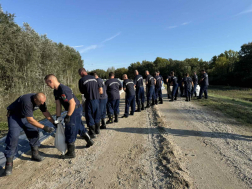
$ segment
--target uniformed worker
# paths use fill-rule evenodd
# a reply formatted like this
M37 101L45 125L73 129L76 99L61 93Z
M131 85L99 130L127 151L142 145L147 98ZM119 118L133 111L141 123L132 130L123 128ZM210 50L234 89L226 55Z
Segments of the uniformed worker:
M13 159L18 150L18 142L20 133L22 129L23 129L29 141L30 147L31 147L32 155L31 159L37 161L42 161L43 159L39 154L38 149L40 145L39 138L39 130L38 128L42 129L47 132L50 133L55 130L51 127L46 126L40 123L33 118L33 111L40 109L45 117L54 125L54 120L51 115L48 111L45 101L46 101L46 97L44 93L31 93L27 94L21 96L10 105L7 108L8 125L9 129L5 142L6 146L4 153L5 157L6 157L5 174L7 176L12 174L13 163Z
M170 102L171 101L177 100L178 90L178 80L176 76L175 75L174 71L172 71L171 74L171 82L173 86L172 94Z
M193 83L192 79L193 78L189 77L189 73L185 74L188 76L184 79L184 84L186 99L186 101L190 101L191 99L191 94Z
M171 79L171 75L168 75L166 80L167 88L168 99L172 98L171 97L172 89Z
M201 72L202 76L200 82L200 93L198 99L201 99L202 97L203 92L206 100L208 97L208 90L207 92L209 83L208 76L208 74L204 71L206 70L202 70Z
M109 120L106 123L108 124L113 123L113 115L115 115L115 117L114 122L118 122L119 108L120 96L120 92L119 92L122 88L122 84L119 80L114 78L114 73L112 72L109 73L109 79L105 83L107 89L108 101L107 106L108 112L108 116Z
M194 74L192 78L193 84L193 88L191 96L192 97L194 93L196 98L196 90L198 83L198 77L196 73L195 71Z
M106 114L106 107L108 98L106 90L106 86L103 80L100 78L99 77L96 72L94 72L90 75L94 75L95 79L96 78L98 84L98 88L100 86L102 86L103 92L104 93L100 94L99 101L99 109L100 113L99 113L101 121L101 127L99 128L104 129L106 129L106 120L105 122Z
M149 108L150 106L150 99L152 99L152 105L155 105L155 87L156 81L154 77L150 75L148 70L145 71L146 79L146 87L148 91L147 94L147 104L146 108Z
M157 70L155 78L156 80L155 91L155 95L156 99L155 100L155 104L159 104L157 102L157 98L159 98L159 103L162 104L163 104L162 93L162 83L163 79L162 76L158 75L161 73L158 71Z
M135 109L135 95L134 84L133 80L129 79L128 78L127 74L124 74L122 77L124 81L123 84L123 89L126 93L125 108L125 112L123 117L126 118L128 117L129 113L129 107L131 107L131 110L130 115L134 115Z
M61 157L66 158L74 158L75 156L75 142L78 134L83 138L84 138L87 143L86 147L88 147L92 146L94 142L92 140L88 134L81 120L83 109L79 101L73 93L71 89L68 87L60 83L57 79L55 75L51 74L50 74L44 77L44 79L46 83L50 88L54 89L53 93L54 93L56 105L56 116L61 117L62 105L67 112L67 113L64 119L65 125L65 139L67 146L67 153L63 156Z
M100 95L103 94L103 90L102 83L98 83L95 77L91 75L90 75L86 72L85 68L80 68L78 72L81 77L82 77L79 81L79 89L86 99L85 104L85 116L87 125L89 128L89 134L91 138L95 138L95 134L99 134L100 132L100 120L99 101Z
M135 70L135 75L134 82L136 89L136 101L138 108L136 111L139 112L141 112L141 110L144 110L145 95L144 94L143 78L139 73L138 70ZM140 101L141 98L141 102ZM141 103L141 107L140 106Z

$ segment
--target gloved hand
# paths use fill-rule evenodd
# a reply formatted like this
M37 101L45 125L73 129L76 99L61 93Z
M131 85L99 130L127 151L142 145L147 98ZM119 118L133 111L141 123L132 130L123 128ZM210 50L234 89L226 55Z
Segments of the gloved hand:
M68 115L66 115L64 119L65 124L68 124L70 121L70 116Z
M51 133L55 130L51 127L45 126L44 126L43 130L46 132Z
M53 123L54 127L57 128L57 124L55 123Z

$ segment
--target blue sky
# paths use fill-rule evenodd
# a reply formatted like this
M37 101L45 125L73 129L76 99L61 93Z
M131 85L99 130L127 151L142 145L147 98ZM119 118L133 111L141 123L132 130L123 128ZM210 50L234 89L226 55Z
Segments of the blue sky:
M153 61L157 57L169 58L181 60L196 57L209 61L212 57L230 49L239 51L241 45L252 41L252 0L39 0L0 0L3 10L16 14L15 22L21 26L23 22L27 22L34 30L40 34L47 34L48 38L76 48L81 54L84 63L84 67L89 70L96 69L106 69L112 66L116 68L127 67L134 62L145 60Z

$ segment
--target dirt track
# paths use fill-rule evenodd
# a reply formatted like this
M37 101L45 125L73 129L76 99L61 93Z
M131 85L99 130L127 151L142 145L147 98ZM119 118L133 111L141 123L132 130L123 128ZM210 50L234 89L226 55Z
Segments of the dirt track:
M0 177L0 184L1 188L201 188L248 188L252 185L251 176L252 161L251 152L252 142L251 132L243 130L238 128L233 120L223 119L220 113L215 113L197 106L192 103L187 103L181 100L177 102L169 102L165 99L164 104L153 107L147 110L125 119L119 119L119 123L108 125L108 130L103 130L101 134L95 141L95 145L87 149L83 147L86 144L84 140L78 139L76 143L77 147L77 157L72 160L65 160L59 159L59 153L53 146L54 138L50 138L42 145L41 150L47 158L42 162L38 163L29 160L29 154L24 155L21 159L15 161L14 166L13 175L9 177ZM124 99L122 99L120 104L121 116L123 115L124 109Z

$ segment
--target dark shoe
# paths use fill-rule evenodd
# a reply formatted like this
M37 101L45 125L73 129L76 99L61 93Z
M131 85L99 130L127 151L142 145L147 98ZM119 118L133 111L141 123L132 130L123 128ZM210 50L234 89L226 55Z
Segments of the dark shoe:
M84 133L84 135L82 136L87 143L86 147L88 148L89 147L93 145L94 143L94 142L88 134L89 133Z
M134 112L131 112L130 115L134 115Z
M8 176L12 174L13 162L13 157L8 157L10 158L6 158L5 170L4 175L7 176Z
M36 146L32 147L31 145L32 156L31 159L35 161L39 162L43 161L44 157L40 156L39 153L38 148L40 147Z
M115 118L114 122L118 122L118 116L119 115L115 114Z
M96 134L100 134L100 122L96 123L95 124L95 132Z
M174 97L172 96L171 95L171 100L169 101L174 101Z
M68 143L67 146L68 151L67 152L63 157L65 159L75 158L76 157L75 150L75 146L74 142L72 143Z
M95 133L95 125L91 126L89 126L89 132L88 133L91 138L96 138Z
M106 124L105 119L102 119L101 121L101 125L100 129L106 129Z
M152 99L152 103L151 106L154 106L155 105L155 101L156 100Z
M187 96L185 101L189 101Z
M142 110L146 109L144 107L144 103L142 103L142 106L141 110Z
M137 112L141 112L141 107L139 105L137 110L134 111Z
M174 100L177 100L177 97L175 97Z
M171 97L168 93L168 99L172 98Z
M128 118L128 116L124 114L121 118Z
M163 99L161 99L160 102L160 104L163 104Z
M148 101L147 104L146 108L150 108L150 103Z
M191 101L191 96L189 94L189 99L187 100Z
M113 122L113 115L108 115L109 120L105 123L107 124L112 124Z
M155 99L155 104L158 105L158 101L156 100Z

